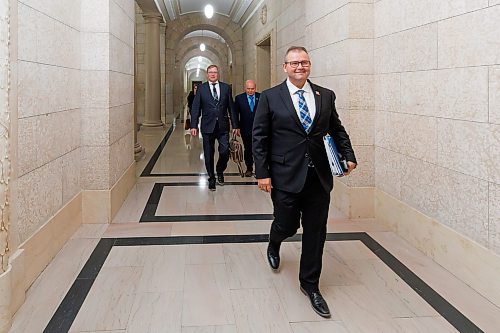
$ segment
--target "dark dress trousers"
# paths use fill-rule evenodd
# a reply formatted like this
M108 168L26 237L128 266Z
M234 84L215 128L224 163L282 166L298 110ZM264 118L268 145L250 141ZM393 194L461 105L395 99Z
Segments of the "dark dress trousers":
M199 85L192 105L191 114L191 128L198 128L200 115L201 117L201 124L200 129L203 139L203 145L206 169L210 178L215 178L214 165L215 141L218 140L218 146L219 156L216 167L217 174L222 175L227 166L229 158L229 138L230 122L229 117L230 115L233 128L238 128L238 122L234 107L231 88L228 84L219 81L220 95L217 102L212 95L212 85L209 86L209 81Z
M253 171L252 141L252 131L254 119L257 107L260 97L260 93L254 93L254 110L252 111L249 104L247 94L243 93L235 97L235 110L239 117L239 122L240 130L244 146L244 159L248 170Z
M333 91L310 83L316 104L316 112L309 135L304 130L293 104L286 82L265 91L261 95L253 126L253 152L255 163L256 179L271 178L272 189L271 193L274 209L274 220L271 226L270 242L278 247L284 239L294 235L300 226L301 215L303 231L299 278L301 286L308 291L317 291L322 267L322 257L324 244L326 237L326 228L330 199L330 192L333 187L333 180L323 142L323 136L330 134L334 138L339 150L348 160L356 163L355 155L351 145L349 137L339 119L335 106L335 95Z

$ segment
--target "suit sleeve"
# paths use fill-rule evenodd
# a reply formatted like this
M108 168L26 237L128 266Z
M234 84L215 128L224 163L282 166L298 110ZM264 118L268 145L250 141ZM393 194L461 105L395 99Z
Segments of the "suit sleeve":
M332 96L331 99L331 109L330 128L329 133L333 138L339 151L347 160L352 162L357 163L350 139L342 123L336 110L335 103L336 95L331 91Z
M238 124L240 124L241 120L241 109L239 99L240 99L240 95L238 95L235 97L234 104L234 112L238 120Z
M191 110L191 119L190 128L198 128L199 118L201 114L200 109L201 111L201 103L202 87L201 85L198 89L197 93L194 97L194 98Z
M232 95L232 90L230 86L229 85L228 95L228 99L229 99L228 103L228 107L230 112L231 121L233 129L238 129L239 127L239 123L238 114L236 110Z
M260 95L259 103L256 110L252 134L252 150L255 163L256 179L270 178L269 161L269 147L271 136L271 116L268 102L268 98L265 92Z

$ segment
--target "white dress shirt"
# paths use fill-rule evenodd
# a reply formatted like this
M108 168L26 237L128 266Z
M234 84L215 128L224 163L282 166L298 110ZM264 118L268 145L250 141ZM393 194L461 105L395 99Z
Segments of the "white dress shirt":
M303 95L306 101L307 106L310 114L311 120L314 120L315 115L316 111L316 106L315 102L314 93L312 90L311 86L307 80L302 88L296 87L287 77L286 83L295 108L297 114L300 120L299 100L299 96L295 93L299 90L305 90Z
M215 87L217 92L218 100L220 100L220 88L219 81L216 81L215 83ZM210 92L213 97L213 83L209 81Z

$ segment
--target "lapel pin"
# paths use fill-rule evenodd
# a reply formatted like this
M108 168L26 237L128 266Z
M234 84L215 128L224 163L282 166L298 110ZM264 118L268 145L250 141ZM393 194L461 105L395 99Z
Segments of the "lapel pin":
M320 96L320 95L319 91L315 91L316 95Z

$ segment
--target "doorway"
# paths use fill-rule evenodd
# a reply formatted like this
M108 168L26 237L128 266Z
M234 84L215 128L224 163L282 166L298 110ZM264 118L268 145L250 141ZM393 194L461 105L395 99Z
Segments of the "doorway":
M262 91L271 87L271 36L269 35L257 44L256 65L256 77L258 90Z

